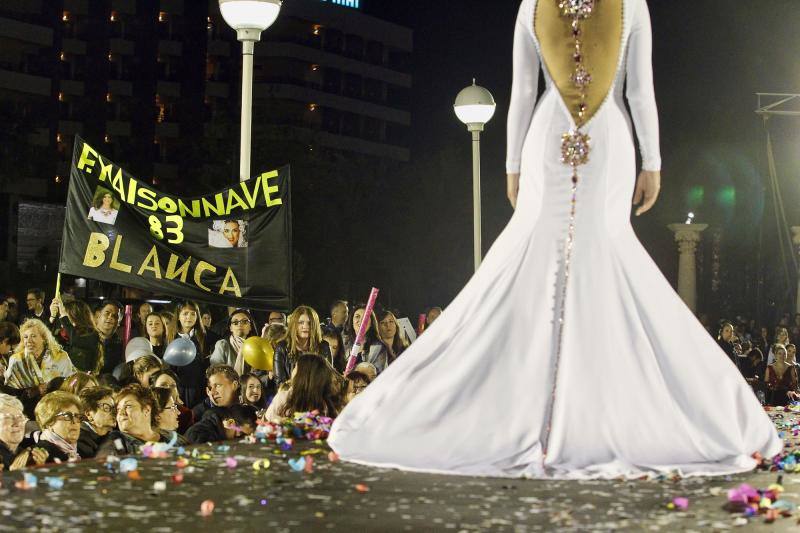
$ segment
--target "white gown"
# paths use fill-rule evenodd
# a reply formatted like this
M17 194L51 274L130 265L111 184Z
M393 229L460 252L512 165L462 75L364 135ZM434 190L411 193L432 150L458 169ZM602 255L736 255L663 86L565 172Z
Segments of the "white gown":
M474 276L434 324L405 353L344 409L333 425L328 442L344 461L413 471L482 476L585 479L640 476L676 472L685 476L730 474L755 468L754 451L770 457L783 449L776 430L742 376L677 295L636 238L629 220L636 173L632 127L623 103L623 85L627 75L627 92L646 170L660 170L657 113L652 83L650 18L645 0L624 0L623 46L616 74L608 97L584 129L594 139L589 163L580 168L573 248L569 276L564 276L564 244L569 222L572 169L560 162L561 135L575 124L545 67L546 90L534 113L540 54L533 26L535 0L523 0L516 26L513 87L508 126L508 172L522 171L517 209ZM563 308L562 350L557 347L558 321ZM563 283L567 283L566 300L560 298Z

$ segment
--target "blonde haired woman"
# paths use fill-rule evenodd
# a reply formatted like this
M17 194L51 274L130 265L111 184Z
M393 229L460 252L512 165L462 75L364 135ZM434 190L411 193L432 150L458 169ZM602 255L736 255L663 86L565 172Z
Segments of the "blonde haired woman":
M17 352L11 355L5 374L6 386L16 389L24 390L28 398L37 397L44 393L48 382L57 377L69 377L77 371L66 351L62 349L48 328L39 319L27 319L20 328L21 342Z
M313 308L302 305L294 310L288 318L288 328L286 338L276 344L274 354L274 362L275 382L278 386L289 379L297 357L304 353L312 353L320 355L323 348L322 332L318 315Z

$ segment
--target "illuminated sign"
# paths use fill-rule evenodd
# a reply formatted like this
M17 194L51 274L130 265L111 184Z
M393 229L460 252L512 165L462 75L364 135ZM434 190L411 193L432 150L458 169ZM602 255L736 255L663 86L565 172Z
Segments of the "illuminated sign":
M333 4L338 5L345 7L359 9L360 7L360 0L320 0L320 1Z

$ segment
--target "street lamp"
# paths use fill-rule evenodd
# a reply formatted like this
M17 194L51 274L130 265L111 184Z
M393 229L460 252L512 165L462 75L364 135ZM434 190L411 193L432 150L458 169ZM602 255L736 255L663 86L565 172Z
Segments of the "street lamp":
M484 127L491 119L495 113L496 103L491 93L486 89L476 85L473 78L473 84L460 92L456 98L454 109L457 116L467 127L472 134L473 160L473 203L474 225L474 257L475 271L480 266L481 260L481 200L480 177L480 134Z
M271 26L277 18L282 4L282 0L219 0L220 11L227 24L237 32L237 39L242 42L243 67L242 72L242 100L241 125L240 169L239 173L240 181L250 179L251 138L252 106L253 62L254 43L260 40L261 32Z

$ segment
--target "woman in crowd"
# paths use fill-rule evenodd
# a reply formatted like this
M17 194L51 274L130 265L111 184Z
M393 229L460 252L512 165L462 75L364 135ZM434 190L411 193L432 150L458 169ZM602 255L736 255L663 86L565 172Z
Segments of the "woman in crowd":
M177 336L177 319L175 314L167 310L163 310L157 313L162 317L162 319L166 328L166 333L167 339L172 340Z
M371 381L368 375L365 374L356 370L352 370L346 377L347 381L347 387L345 397L345 403L349 403L353 398L365 390Z
M163 369L153 374L150 378L150 383L155 387L169 388L172 392L174 401L178 408L178 416L179 426L178 431L182 436L196 421L192 410L188 408L183 404L178 391L178 379L175 373L171 370L167 368Z
M174 338L169 337L167 325L162 314L152 312L146 316L144 324L144 329L146 336L150 343L154 354L163 359L164 351L166 347Z
M373 311L367 318L367 328L365 338L358 353L358 362L368 362L374 365L379 374L395 359L390 355L388 347L381 341L379 334L379 327L376 315ZM348 326L348 332L345 350L348 355L350 354L362 321L365 317L366 310L364 305L359 305L354 308L352 319Z
M734 346L732 340L734 329L733 323L728 322L723 322L717 336L717 342L718 344L726 354L732 362L737 363L737 358L734 352Z
M261 381L258 376L252 373L248 373L241 377L241 392L240 403L254 406L257 410L261 410L267 407L266 399L264 395L263 386Z
M151 387L151 376L162 369L162 362L156 357L152 355L145 355L138 358L132 363L132 372L137 381L144 387Z
M97 387L99 384L96 377L84 372L77 372L67 378L66 378L60 387L59 390L70 393L78 396L82 390L91 387Z
M798 375L796 367L788 364L787 359L787 352L785 346L777 343L772 345L772 351L775 356L775 361L767 366L765 377L765 381L770 394L767 400L770 405L780 406L784 406L794 398L795 393L798 389Z
M40 448L22 449L20 445L24 438L25 425L28 420L23 411L23 406L19 399L9 395L0 393L0 462L1 470L17 470L23 468L30 462L37 465L45 464L48 455L46 451Z
M99 373L103 366L103 351L100 337L95 327L93 315L90 308L84 301L74 300L64 303L61 298L55 298L50 304L51 317L57 317L56 327L60 332L60 337L64 342L64 347L73 363L79 371Z
M291 314L288 319L288 329L286 338L275 345L274 362L275 383L278 387L289 378L298 355L305 353L322 354L323 342L319 318L315 310L307 306L299 306Z
M48 452L47 462L57 462L78 461L80 457L77 446L81 430L81 423L85 418L82 413L83 408L79 398L73 394L62 391L55 391L42 397L36 406L35 411L36 420L41 430L38 439L37 446Z
M152 389L156 402L156 409L152 412L154 413L152 422L153 427L161 432L174 433L178 434L178 441L175 443L182 446L188 443L179 433L179 409L174 397L170 388L164 387L154 387Z
M771 346L769 335L769 328L765 326L760 326L757 331L757 335L753 339L753 345L761 350L762 354L765 353L769 353Z
M20 328L21 342L20 349L9 358L9 364L5 374L5 386L19 390L22 395L27 412L31 412L36 400L47 390L47 384L55 378L71 376L76 370L68 354L61 348L48 328L39 319L27 319Z
M348 356L345 352L344 343L340 331L334 327L325 327L322 329L323 335L323 341L327 343L330 355L330 361L332 365L338 372L343 373L346 368L347 360Z
M786 345L790 343L788 332L787 328L780 326L776 328L775 341L771 346L768 354L767 363L768 365L772 364L775 360L775 354L773 351L774 346L779 344L785 348Z
M786 344L787 356L787 364L794 366L798 365L796 357L796 347L793 343Z
M80 434L77 445L79 455L84 459L95 457L99 448L105 441L108 435L116 426L116 410L114 402L112 388L98 386L83 389L79 395L83 408L83 413L86 419L81 425Z
M4 384L4 375L9 363L9 360L14 350L20 344L20 335L19 328L13 323L8 321L0 322L0 384Z
M257 329L254 321L248 310L244 309L237 309L229 315L228 324L228 329L229 335L217 341L210 357L210 364L223 364L233 367L241 376L249 371L249 366L245 363L241 353L242 347L246 339L256 334Z
M343 406L342 396L346 386L341 377L324 357L315 354L305 353L297 356L291 374L291 380L283 384L264 415L266 420L273 423L280 423L284 418L293 416L295 412L307 412L317 410L324 416L335 417Z
M387 346L390 360L396 359L410 344L401 328L398 325L396 317L391 311L383 310L378 313L377 317L379 325L379 332L381 341Z
M189 339L195 344L197 354L193 361L188 365L180 367L171 367L179 379L178 385L182 401L189 409L203 401L205 394L205 371L210 366L206 341L206 332L200 320L200 313L198 305L194 302L188 301L180 304L177 308L178 321L177 326L177 335Z
M169 442L173 435L167 432L163 432L153 427L153 413L156 409L156 400L151 390L138 384L131 384L122 388L116 396L117 420L118 430L110 432L106 442L102 444L98 451L98 456L102 457L109 454L122 455L137 454L146 442Z

